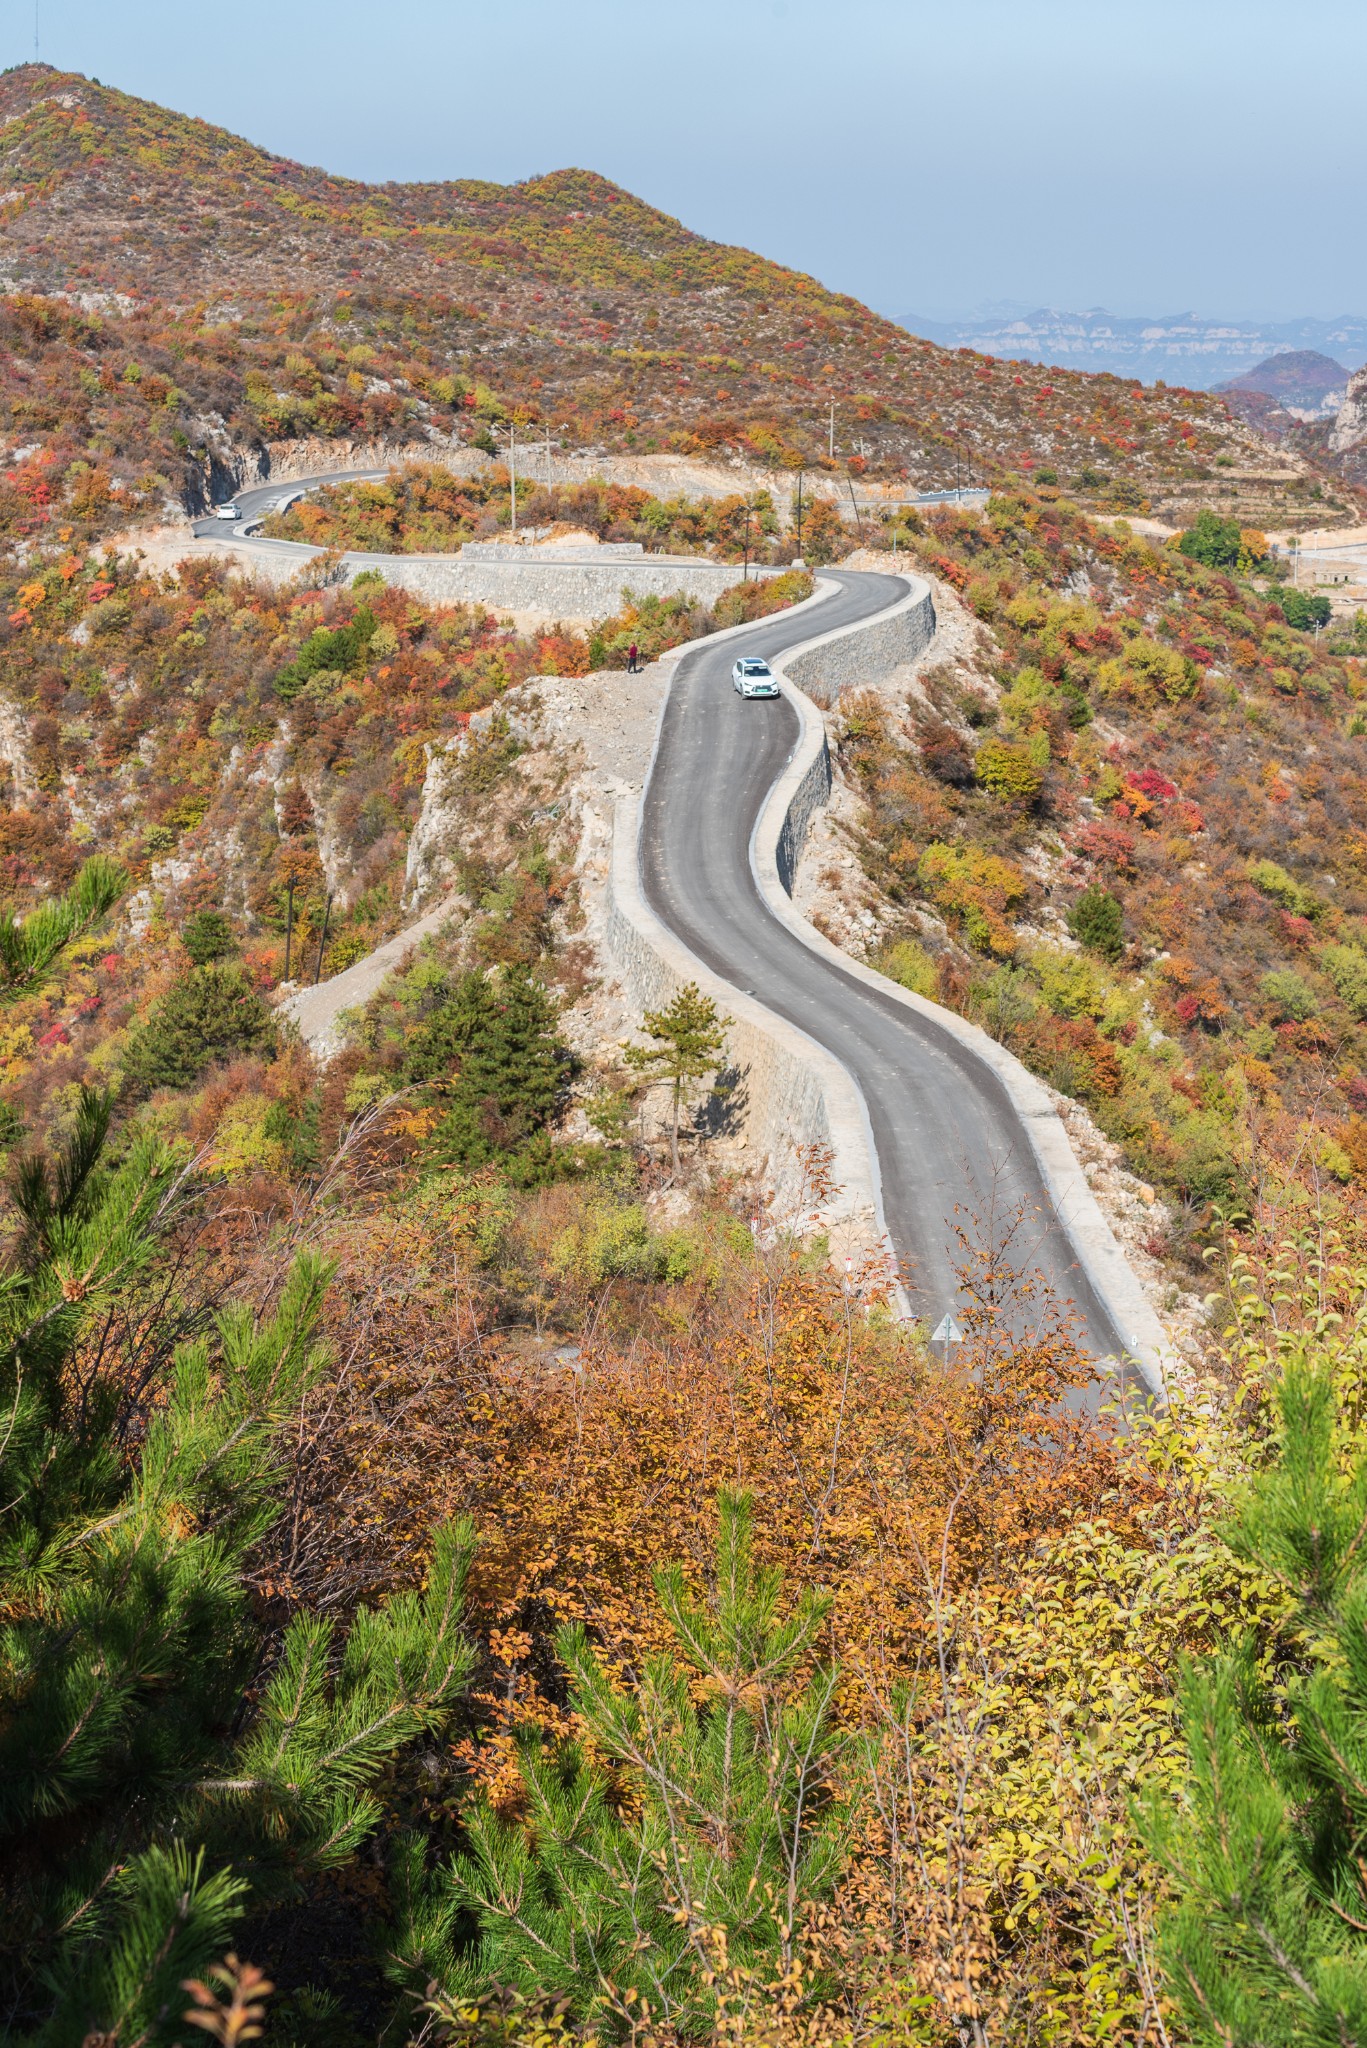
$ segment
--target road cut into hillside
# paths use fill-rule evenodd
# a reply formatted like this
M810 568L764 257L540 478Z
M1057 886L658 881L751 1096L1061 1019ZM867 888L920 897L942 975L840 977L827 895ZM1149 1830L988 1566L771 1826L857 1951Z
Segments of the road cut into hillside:
M975 1244L1009 1264L1025 1283L1012 1316L1022 1330L1044 1313L1043 1297L1029 1292L1037 1275L1053 1298L1074 1303L1083 1341L1096 1358L1134 1358L1139 1382L1155 1394L1162 1389L1168 1340L1090 1194L1045 1091L1008 1055L957 1016L914 998L839 953L785 904L780 862L764 872L765 813L772 791L817 724L815 709L794 687L779 701L742 701L730 686L730 664L742 653L778 661L814 629L777 614L713 647L700 642L677 663L641 814L640 862L646 902L665 927L721 981L752 997L839 1062L862 1098L882 1221L900 1264L912 1312L933 1325L964 1304L961 1266ZM838 588L821 606L819 624L829 635L875 622L908 599L908 581L894 576L825 571ZM777 844L785 821L769 819L768 838ZM846 670L855 655L834 656Z
M834 1061L848 1078L858 1105L858 1136L882 1229L898 1262L911 1312L933 1326L964 1303L962 1270L974 1246L1006 1260L1025 1283L1013 1319L1023 1328L1045 1314L1045 1295L1030 1293L1037 1279L1057 1301L1072 1302L1085 1345L1096 1358L1131 1358L1141 1386L1161 1393L1169 1347L1166 1336L1090 1193L1061 1124L1043 1091L1016 1061L955 1015L912 997L831 946L774 892L790 886L794 847L767 882L756 870L754 839L768 800L819 714L792 682L779 700L741 700L731 688L730 667L739 654L761 654L777 664L820 628L830 640L836 690L857 678L861 654L849 631L876 640L886 615L907 603L908 579L886 574L827 571L818 618L804 605L802 623L784 612L677 652L640 815L639 869L645 904L690 959L801 1038L817 1063ZM330 984L294 996L288 1005L310 1042L330 1051L342 1013L364 1002L414 941L441 921L431 914ZM794 672L810 673L811 656L802 655ZM794 1144L815 1134L793 1129Z

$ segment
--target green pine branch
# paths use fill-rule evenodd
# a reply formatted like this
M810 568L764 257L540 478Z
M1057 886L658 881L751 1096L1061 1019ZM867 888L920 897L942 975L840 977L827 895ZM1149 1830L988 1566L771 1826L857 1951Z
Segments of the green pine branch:
M657 1574L657 1593L676 1640L672 1653L648 1660L636 1690L628 1692L609 1675L581 1626L563 1629L557 1646L572 1680L571 1703L588 1731L589 1748L524 1740L519 1758L526 1803L525 1821L509 1822L480 1802L464 1818L469 1850L434 1885L411 1848L400 1875L399 1975L415 1990L434 1982L439 2010L451 2012L498 1984L536 2001L566 2000L582 2023L609 2028L653 2022L692 2031L715 2013L719 1937L733 1966L773 1983L791 1963L799 1907L828 1894L842 1866L852 1823L854 1794L837 1790L836 1776L853 1762L831 1719L837 1673L819 1668L804 1676L830 1603L808 1591L785 1614L780 1574L755 1565L750 1498L722 1496L715 1583L701 1600L693 1597L678 1566ZM473 1950L459 1938L467 1919L479 1927Z
M0 1002L14 1001L41 981L62 951L106 915L128 888L128 876L120 864L102 855L86 860L68 893L19 920L10 907L0 907Z
M377 1822L376 1779L407 1741L439 1731L467 1683L473 1658L460 1624L474 1537L468 1522L437 1532L427 1586L358 1615L348 1630L303 1614L289 1625L261 1697L253 1687L265 1648L245 1577L248 1554L278 1516L288 1443L302 1402L328 1361L317 1331L331 1269L317 1257L299 1257L269 1318L233 1303L203 1340L180 1346L150 1399L137 1452L112 1436L113 1406L96 1399L76 1421L62 1395L81 1330L156 1266L174 1164L156 1145L135 1146L120 1166L105 1164L106 1101L86 1098L64 1148L31 1164L18 1184L21 1261L0 1283L0 1317L9 1372L0 1418L0 1860L10 1872L0 1943L0 1998L12 2040L77 2046L91 2035L162 2045L182 2036L183 1982L215 1961L240 1910L350 1856Z
M1225 1533L1229 1546L1286 1596L1290 1619L1274 1655L1251 1640L1184 1674L1181 1703L1190 1770L1181 1802L1145 1808L1144 1831L1170 1878L1172 1895L1159 1924L1161 1962L1193 2042L1209 2048L1323 2048L1367 2039L1367 1457L1357 1439L1338 1424L1332 1373L1311 1354L1292 1363L1278 1391L1279 1432L1276 1458L1248 1489Z

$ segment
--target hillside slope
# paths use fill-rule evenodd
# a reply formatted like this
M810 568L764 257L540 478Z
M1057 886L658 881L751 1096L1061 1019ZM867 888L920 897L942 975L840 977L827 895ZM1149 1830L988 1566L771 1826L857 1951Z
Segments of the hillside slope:
M796 272L700 237L592 172L569 169L507 188L471 180L372 187L278 159L223 130L44 66L27 65L0 77L0 265L12 292L71 295L99 324L106 355L129 319L142 319L138 361L161 336L170 362L156 369L178 388L212 332L219 370L217 412L240 440L358 431L366 401L380 396L391 421L437 432L474 411L493 423L513 408L585 445L624 449L729 450L742 462L827 465L833 416L838 465L927 489L964 477L1048 468L1096 501L1179 512L1252 484L1247 517L1296 480L1293 466L1235 420L1220 399L941 350ZM177 426L192 452L206 441L193 403Z

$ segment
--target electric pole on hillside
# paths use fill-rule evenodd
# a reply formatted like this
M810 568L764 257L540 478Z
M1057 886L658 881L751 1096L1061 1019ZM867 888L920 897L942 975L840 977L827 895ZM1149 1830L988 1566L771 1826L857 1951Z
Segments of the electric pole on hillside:
M830 407L828 449L829 459L833 464L834 458L834 435L835 413L834 399L832 399Z
M795 507L795 523L796 537L795 556L802 560L802 543L801 539L802 523L804 470L800 467L798 473Z
M510 486L510 531L515 535L516 529L516 481L515 458L515 421L509 420L509 443L508 447Z

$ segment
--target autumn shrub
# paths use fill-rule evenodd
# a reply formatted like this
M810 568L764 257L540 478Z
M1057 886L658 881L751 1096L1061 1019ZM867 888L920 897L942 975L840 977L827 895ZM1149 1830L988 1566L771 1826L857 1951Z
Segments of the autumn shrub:
M976 776L986 789L1005 802L1031 808L1038 803L1044 787L1044 774L1026 746L989 738L979 746L975 760Z
M871 964L880 972L918 995L934 1000L938 991L938 976L934 961L921 943L913 938L901 938L882 948L871 957Z
M805 572L791 570L777 576L756 577L733 586L719 595L711 608L713 623L718 630L746 623L803 602L812 595L815 580Z
M923 851L918 864L918 877L932 899L952 921L960 924L972 945L1008 958L1016 950L1017 938L1004 914L1025 899L1025 880L1008 861L969 845L932 844Z
M1119 697L1142 707L1160 702L1175 703L1194 694L1199 680L1199 672L1193 659L1140 634L1128 642L1121 656L1103 663L1096 673L1096 689L1102 697Z
M921 730L920 741L922 758L928 771L940 781L953 787L966 789L972 787L976 778L974 756L966 739L956 728L942 720L934 720Z
M549 1254L549 1270L584 1287L597 1288L614 1279L658 1280L669 1277L669 1250L664 1239L654 1232L643 1204L628 1202L605 1202L585 1206L576 1222L556 1239Z

